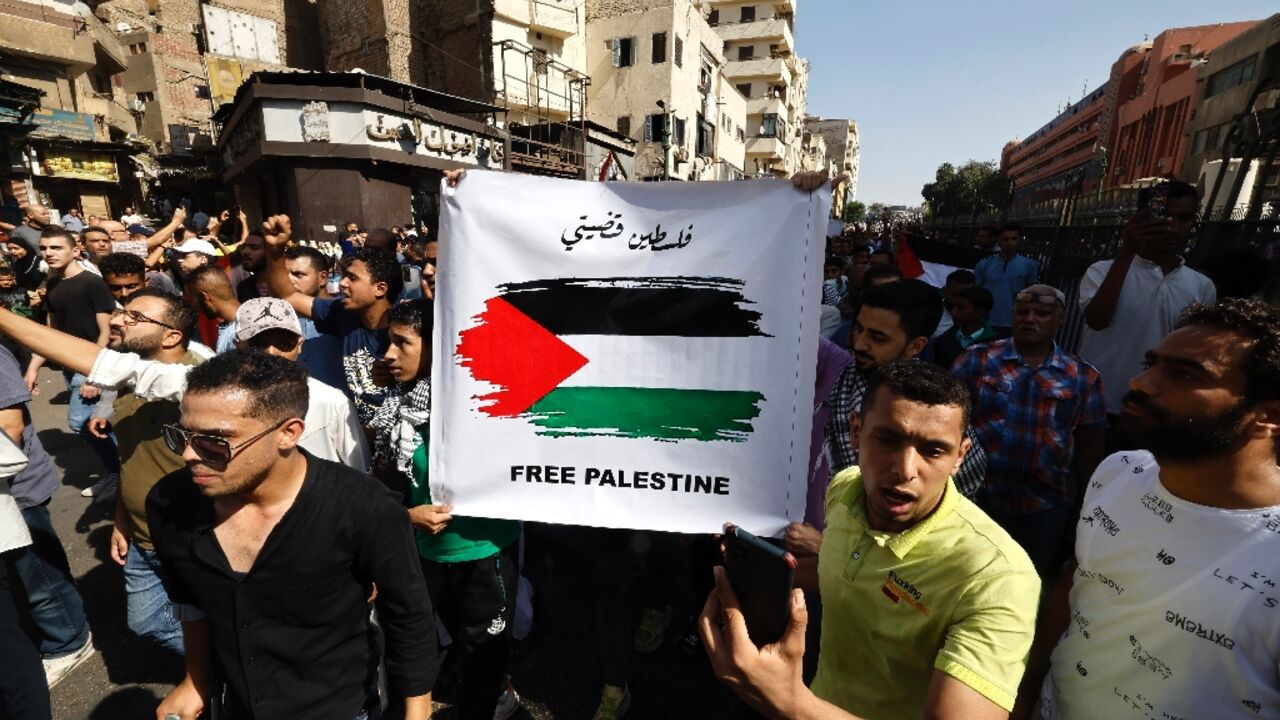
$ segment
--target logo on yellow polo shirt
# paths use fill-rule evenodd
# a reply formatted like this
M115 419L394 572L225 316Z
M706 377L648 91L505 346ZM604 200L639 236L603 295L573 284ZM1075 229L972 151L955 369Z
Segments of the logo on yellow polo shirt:
M895 571L889 570L882 592L895 604L904 601L924 615L929 615L929 609L921 602L922 594L912 583L897 575Z

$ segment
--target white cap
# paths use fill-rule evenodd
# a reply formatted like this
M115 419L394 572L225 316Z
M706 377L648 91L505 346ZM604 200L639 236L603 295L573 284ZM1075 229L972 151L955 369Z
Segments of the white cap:
M182 243L174 248L175 252L182 254L197 252L213 257L217 255L217 250L210 242L200 239L194 238L186 240Z

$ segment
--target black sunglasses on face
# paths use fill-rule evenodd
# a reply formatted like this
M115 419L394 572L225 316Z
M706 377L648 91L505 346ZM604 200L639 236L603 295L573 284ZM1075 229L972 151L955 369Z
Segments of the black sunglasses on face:
M225 438L218 436L193 432L172 424L162 425L162 436L167 447L177 455L182 455L189 444L200 459L205 462L221 466L227 465L234 456L235 452L252 444L287 423L291 418L286 418L256 435L234 446Z

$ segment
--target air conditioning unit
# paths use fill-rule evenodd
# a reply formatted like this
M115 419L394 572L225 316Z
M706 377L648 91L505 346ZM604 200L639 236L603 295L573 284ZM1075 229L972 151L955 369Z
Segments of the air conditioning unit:
M689 154L687 148L683 147L679 147L674 152L673 157L676 162L688 162L689 158Z

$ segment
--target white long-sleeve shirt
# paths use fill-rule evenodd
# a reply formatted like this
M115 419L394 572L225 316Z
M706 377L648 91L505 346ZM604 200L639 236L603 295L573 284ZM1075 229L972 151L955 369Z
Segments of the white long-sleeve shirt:
M343 393L318 380L308 377L309 404L299 445L316 457L341 463L364 472L368 471L370 457L366 439L358 423L354 407ZM187 375L194 366L143 360L138 355L103 349L99 353L87 378L88 382L106 388L131 387L137 396L150 400L155 399L180 401L185 391Z

